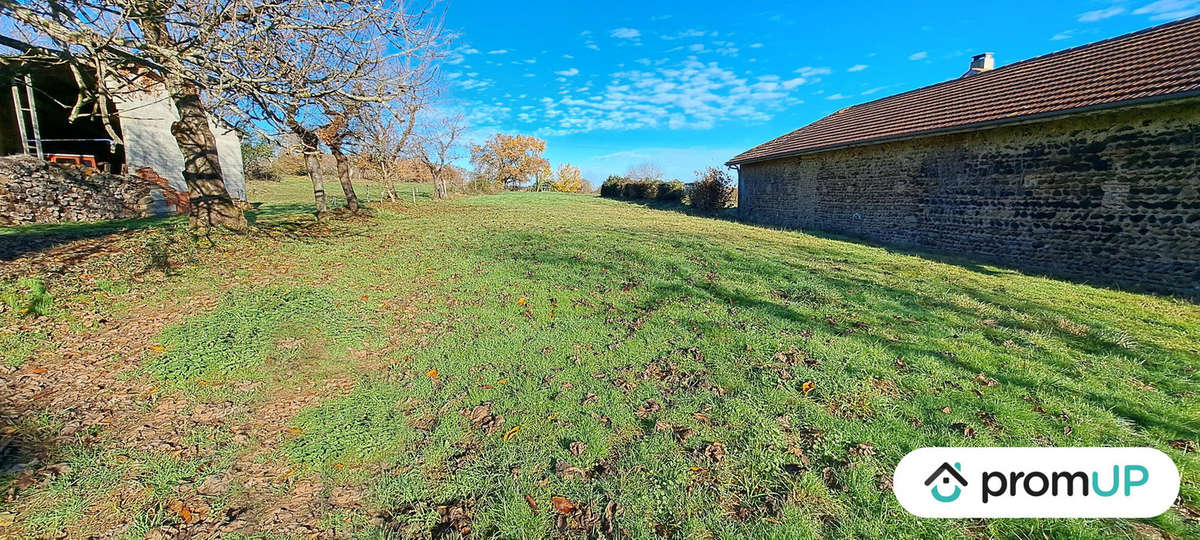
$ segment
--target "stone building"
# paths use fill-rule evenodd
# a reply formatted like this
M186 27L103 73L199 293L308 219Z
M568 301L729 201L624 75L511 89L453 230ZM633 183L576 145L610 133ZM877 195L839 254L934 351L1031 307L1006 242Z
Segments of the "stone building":
M804 127L746 151L726 163L738 170L739 215L750 222L831 232L882 243L989 260L1014 267L1109 284L1200 298L1200 17L1195 17L996 68L989 53L974 57L969 72L956 79L843 109Z
M108 111L116 138L103 126L97 104L90 104L73 121L70 117L80 87L66 65L24 63L14 57L0 57L0 156L29 154L53 160L58 155L67 160L81 156L95 162L96 168L116 174L140 175L165 179L173 189L186 193L187 188L183 178L184 159L170 130L171 124L178 119L178 113L162 84L148 77L139 89L124 89L115 94ZM212 123L224 180L231 196L242 201L246 198L240 138L235 130L218 121ZM85 73L85 84L97 84L95 77Z

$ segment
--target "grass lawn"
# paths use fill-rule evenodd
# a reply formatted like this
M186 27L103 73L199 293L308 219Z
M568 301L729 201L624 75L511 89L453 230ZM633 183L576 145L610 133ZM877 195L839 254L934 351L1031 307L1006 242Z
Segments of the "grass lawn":
M0 493L0 535L159 537L186 534L244 537L677 537L681 538L1200 537L1200 306L1187 301L1129 293L1027 275L969 261L944 261L821 236L775 230L579 195L510 192L437 203L427 198L372 206L374 216L317 223L308 215L311 193L300 180L251 188L260 230L247 237L191 239L177 220L65 240L8 261L0 291L11 301L0 317L5 359L0 366ZM1184 479L1180 499L1172 510L1152 520L926 520L907 515L890 492L891 473L901 457L918 446L1153 446L1173 457ZM30 299L29 275L41 278L53 300L48 317L17 316ZM44 229L0 231L0 238L46 234Z

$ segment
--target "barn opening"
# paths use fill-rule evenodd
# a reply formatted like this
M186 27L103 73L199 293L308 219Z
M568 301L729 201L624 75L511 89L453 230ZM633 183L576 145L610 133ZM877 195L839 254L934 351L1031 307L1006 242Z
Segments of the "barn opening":
M40 152L42 158L52 162L80 164L111 172L122 173L126 170L125 154L113 136L121 137L121 129L115 105L107 104L112 133L105 128L99 102L86 102L76 111L76 98L80 87L70 69L64 65L22 63L18 65L0 65L0 80L5 86L0 92L0 156L27 153L36 155ZM87 86L97 84L93 74L85 72L80 75Z

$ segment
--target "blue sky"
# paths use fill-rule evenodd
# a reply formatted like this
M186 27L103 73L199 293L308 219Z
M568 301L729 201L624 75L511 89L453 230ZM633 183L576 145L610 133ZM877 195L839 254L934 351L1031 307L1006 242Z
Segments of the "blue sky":
M533 134L547 140L547 156L555 165L565 161L580 166L588 179L599 180L639 162L656 161L669 176L690 180L694 169L720 164L737 153L848 106L957 77L965 71L973 54L994 52L998 66L1198 14L1200 0L986 2L932 1L906 3L845 1L790 5L786 2L694 1L684 3L523 1L516 3L473 0L449 0L445 22L458 39L443 69L454 102L467 114L473 140L494 132Z

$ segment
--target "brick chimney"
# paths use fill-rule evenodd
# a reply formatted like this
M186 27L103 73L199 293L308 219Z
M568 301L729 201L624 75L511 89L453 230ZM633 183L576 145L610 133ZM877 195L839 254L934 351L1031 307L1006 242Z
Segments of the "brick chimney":
M968 71L963 75L964 77L992 70L994 69L994 62L993 53L987 52L972 57L972 60Z

